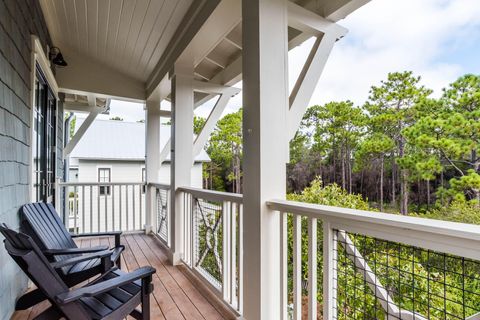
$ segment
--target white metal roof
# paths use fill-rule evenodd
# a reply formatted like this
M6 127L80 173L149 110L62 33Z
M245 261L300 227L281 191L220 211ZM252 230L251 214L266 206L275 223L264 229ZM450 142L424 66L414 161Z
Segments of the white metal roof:
M109 120L101 120L97 119L91 125L73 150L70 156L71 158L92 160L141 161L145 161L145 124L138 122L132 122ZM161 136L161 150L169 140L171 132L170 126L162 125L160 134ZM207 162L211 160L208 155L203 149L200 154L195 158L195 162ZM77 118L75 127L76 132L85 119ZM170 160L170 156L167 156L166 162Z

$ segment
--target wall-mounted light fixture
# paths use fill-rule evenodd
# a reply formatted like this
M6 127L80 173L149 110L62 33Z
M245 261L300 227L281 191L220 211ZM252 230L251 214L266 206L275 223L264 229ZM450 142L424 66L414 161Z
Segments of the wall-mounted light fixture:
M51 49L50 47L49 57L52 63L57 66L60 67L65 67L68 65L66 61L65 61L61 52L59 48L57 47L52 47Z

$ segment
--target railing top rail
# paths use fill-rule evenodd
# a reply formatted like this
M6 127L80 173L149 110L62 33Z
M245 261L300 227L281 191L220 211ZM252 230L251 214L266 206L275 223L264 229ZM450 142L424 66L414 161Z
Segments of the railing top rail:
M266 203L271 209L283 212L323 219L333 222L339 221L343 223L348 220L350 223L375 225L379 227L393 227L400 230L410 230L418 232L458 238L460 239L480 241L480 225L476 225L416 217L407 216L376 212L328 206L299 202L284 200L271 200Z
M161 183L157 183L149 182L148 185L151 186L161 189L168 189L166 190L170 189L170 185Z
M242 194L222 192L216 191L197 188L191 187L181 187L177 189L182 192L189 193L196 197L201 198L206 200L222 202L225 201L235 202L240 204L243 203L243 196Z
M92 182L59 182L58 185L61 186L114 186L123 185L121 186L128 185L140 185L142 186L147 184L143 182Z

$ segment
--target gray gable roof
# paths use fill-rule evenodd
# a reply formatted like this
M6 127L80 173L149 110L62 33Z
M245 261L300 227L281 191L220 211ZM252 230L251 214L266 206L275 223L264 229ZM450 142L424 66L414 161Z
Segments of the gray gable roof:
M71 158L94 160L120 160L141 161L145 161L145 123L97 119L92 123L70 155ZM161 150L169 140L171 133L170 126L162 125L160 134L161 138ZM196 162L207 162L211 160L208 155L203 149L195 159ZM77 117L75 127L75 133L85 120ZM170 161L170 155L168 155L166 161Z

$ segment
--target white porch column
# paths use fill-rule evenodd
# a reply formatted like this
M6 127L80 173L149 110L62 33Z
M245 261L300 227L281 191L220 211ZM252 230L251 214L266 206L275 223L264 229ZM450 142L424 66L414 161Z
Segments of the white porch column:
M288 151L287 126L286 115L288 107L287 0L242 0L243 24L243 95L244 169L244 250L243 254L244 268L244 318L248 320L265 319L280 319L281 294L280 285L280 215L276 212L269 210L265 204L268 199L285 199L286 187L286 166Z
M171 255L170 259L173 265L180 263L182 252L183 226L183 196L176 191L179 187L191 185L191 175L193 151L193 141L194 133L193 129L194 105L193 76L193 61L190 59L183 59L175 64L171 81L172 85L171 96L172 121L171 130L171 207L170 221L171 239Z
M146 105L146 183L152 183L159 182L160 160L160 101L154 100L147 100ZM155 202L156 192L154 187L150 187L146 186L146 207L145 230L146 233L150 233L155 223L155 215L156 207Z

